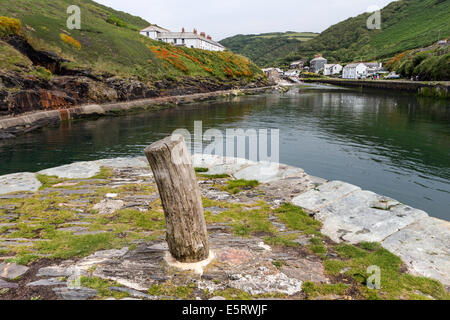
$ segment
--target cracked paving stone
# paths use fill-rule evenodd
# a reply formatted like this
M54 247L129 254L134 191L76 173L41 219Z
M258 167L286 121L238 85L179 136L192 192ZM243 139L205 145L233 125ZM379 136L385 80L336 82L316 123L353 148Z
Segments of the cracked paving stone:
M15 264L16 263L1 263L0 266L0 277L7 279L14 279L21 276L26 273L29 269L28 267Z
M0 289L6 289L4 288L10 289L14 289L18 288L18 284L17 283L13 283L5 281L1 279L0 280Z
M55 286L66 285L66 283L54 278L49 278L51 279L43 279L29 283L25 286L37 287L35 286Z
M98 294L97 290L82 287L80 288L70 288L64 287L66 288L55 288L53 289L54 293L60 296L65 300L87 300L94 297Z

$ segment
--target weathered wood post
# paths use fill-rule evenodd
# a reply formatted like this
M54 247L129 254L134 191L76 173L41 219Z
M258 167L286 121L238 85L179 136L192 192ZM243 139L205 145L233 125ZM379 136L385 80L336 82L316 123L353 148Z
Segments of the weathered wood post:
M145 154L151 166L159 191L166 220L166 237L170 252L177 261L184 262L198 262L207 259L209 255L209 243L200 190L197 181L190 154L182 135L166 137L145 148Z

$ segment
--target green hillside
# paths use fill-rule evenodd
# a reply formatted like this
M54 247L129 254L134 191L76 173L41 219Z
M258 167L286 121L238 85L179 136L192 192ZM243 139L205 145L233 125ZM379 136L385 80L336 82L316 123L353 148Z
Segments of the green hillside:
M360 60L386 59L404 51L420 47L425 47L434 43L440 38L444 39L450 37L450 0L401 0L388 4L381 12L382 21L381 30L368 30L365 23L370 14L366 13L339 23L327 29L311 41L301 43L297 52L293 57L312 58L316 53L321 53L332 62L348 62Z
M177 79L185 76L196 77L209 77L217 79L227 79L234 78L242 80L262 77L261 71L246 58L226 52L216 53L200 50L176 47L158 42L139 35L138 31L151 23L137 17L114 10L89 0L0 0L0 34L4 41L0 47L0 68L7 71L11 69L24 72L43 72L39 67L31 66L27 58L18 56L14 49L6 44L6 37L16 34L22 35L37 50L51 51L71 62L64 63L67 68L89 70L95 73L119 75L125 77L136 77L140 80L157 80L167 78ZM68 30L66 26L67 15L66 10L71 5L78 5L81 9L81 30ZM17 20L13 22L6 17L18 19L22 25L17 29L9 28L9 24L17 24Z
M281 66L287 63L289 59L284 59L291 53L297 51L301 42L307 41L317 36L317 33L303 33L290 31L285 33L268 33L256 35L237 35L220 41L220 43L229 49L233 52L249 57L254 62L261 67Z

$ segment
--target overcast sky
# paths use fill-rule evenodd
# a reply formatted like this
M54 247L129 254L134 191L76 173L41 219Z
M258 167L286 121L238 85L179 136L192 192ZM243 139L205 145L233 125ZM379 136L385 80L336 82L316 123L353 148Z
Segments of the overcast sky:
M320 32L336 23L364 12L370 7L376 6L383 7L394 0L246 0L115 0L95 0L98 2L118 10L139 16L150 22L174 31L179 31L183 27L191 31L194 27L211 35L216 41L237 34L251 34L271 32L297 31Z

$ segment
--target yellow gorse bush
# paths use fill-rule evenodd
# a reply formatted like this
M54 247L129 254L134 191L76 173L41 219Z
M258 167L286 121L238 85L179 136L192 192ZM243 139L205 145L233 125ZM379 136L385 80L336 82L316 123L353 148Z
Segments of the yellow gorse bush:
M78 41L72 37L66 34L62 33L60 35L61 40L68 44L73 46L74 47L79 50L81 50L82 47L79 41Z
M10 18L5 16L0 16L0 36L3 37L13 35L20 35L22 31L22 25L20 20L14 18Z

